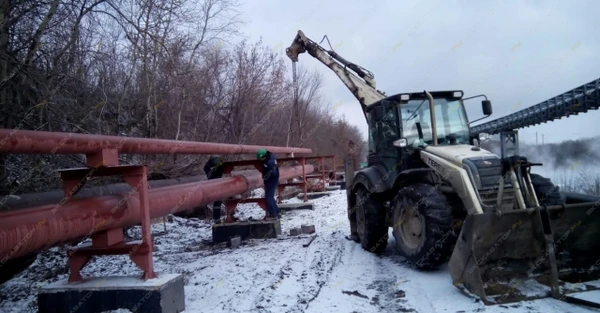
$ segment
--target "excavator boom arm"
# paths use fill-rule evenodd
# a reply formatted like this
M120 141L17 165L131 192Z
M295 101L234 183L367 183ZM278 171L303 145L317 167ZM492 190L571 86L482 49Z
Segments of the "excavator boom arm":
M307 51L312 56L331 69L335 73L358 100L365 114L368 107L374 103L386 97L383 93L377 90L373 74L367 70L346 60L333 51L328 51L315 42L306 37L302 31L298 31L298 33L291 45L286 50L287 56L294 62L298 62L298 55ZM350 72L348 69L352 70L354 73Z

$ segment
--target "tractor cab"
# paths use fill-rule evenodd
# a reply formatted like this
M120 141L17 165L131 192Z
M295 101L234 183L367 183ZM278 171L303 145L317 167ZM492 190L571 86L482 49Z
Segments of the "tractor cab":
M371 106L367 112L367 116L369 127L369 163L381 163L388 171L398 168L400 163L404 163L400 170L410 168L410 161L418 148L430 145L470 145L472 141L467 114L462 100L483 96L484 95L463 99L463 91L437 91L433 92L404 93L391 96L381 100ZM491 115L491 102L486 98L482 103L484 118ZM430 104L429 94L433 103Z

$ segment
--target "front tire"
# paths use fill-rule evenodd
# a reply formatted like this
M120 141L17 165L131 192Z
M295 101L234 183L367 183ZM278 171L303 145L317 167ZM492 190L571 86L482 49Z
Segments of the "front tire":
M453 218L452 209L446 197L434 186L422 183L418 183L401 188L394 200L393 213L393 233L398 247L402 255L418 269L432 269L446 262L451 255L458 235L453 226Z
M359 240L363 249L378 254L386 250L388 237L388 227L386 224L386 213L382 204L374 199L366 189L360 186L357 191L356 217L357 229Z

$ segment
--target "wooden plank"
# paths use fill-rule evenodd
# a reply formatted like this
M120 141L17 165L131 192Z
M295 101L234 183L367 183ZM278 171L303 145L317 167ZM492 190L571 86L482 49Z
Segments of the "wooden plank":
M317 234L315 234L307 243L303 244L303 247L308 247L313 241L317 236Z

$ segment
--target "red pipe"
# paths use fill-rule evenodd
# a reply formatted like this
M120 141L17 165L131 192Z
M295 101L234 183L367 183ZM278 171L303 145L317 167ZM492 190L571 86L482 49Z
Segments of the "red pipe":
M64 198L64 192L62 189L38 193L18 194L18 197L10 197L10 195L0 195L0 212L8 210L22 209L47 204L58 203ZM72 198L77 199L87 198L97 196L126 193L131 190L131 186L126 183L117 183L115 184L91 187L84 187ZM206 175L196 175L170 179L154 180L148 182L150 188L155 188L206 180ZM257 170L245 170L243 171L233 171L230 175L242 175Z
M264 148L275 153L280 153L284 154L293 153L305 154L312 153L311 149L291 147L282 147L215 143L142 138L133 137L80 134L23 130L0 129L0 153L16 153L33 154L38 153L61 154L81 154L96 153L103 149L108 149L124 153L137 154L254 154L260 148Z
M109 229L131 226L140 223L141 213L137 194L126 194L120 195L111 195L95 197L84 199L72 199L61 205L52 213L57 204L44 205L31 208L0 213L0 266L8 260L34 252L76 240L90 235L92 231L96 232ZM207 181L196 182L150 189L148 191L151 219L203 205L248 191L263 186L262 175L258 172L246 174L242 176L235 176ZM280 167L280 182L303 175L302 166ZM313 172L313 165L305 165L306 174Z

